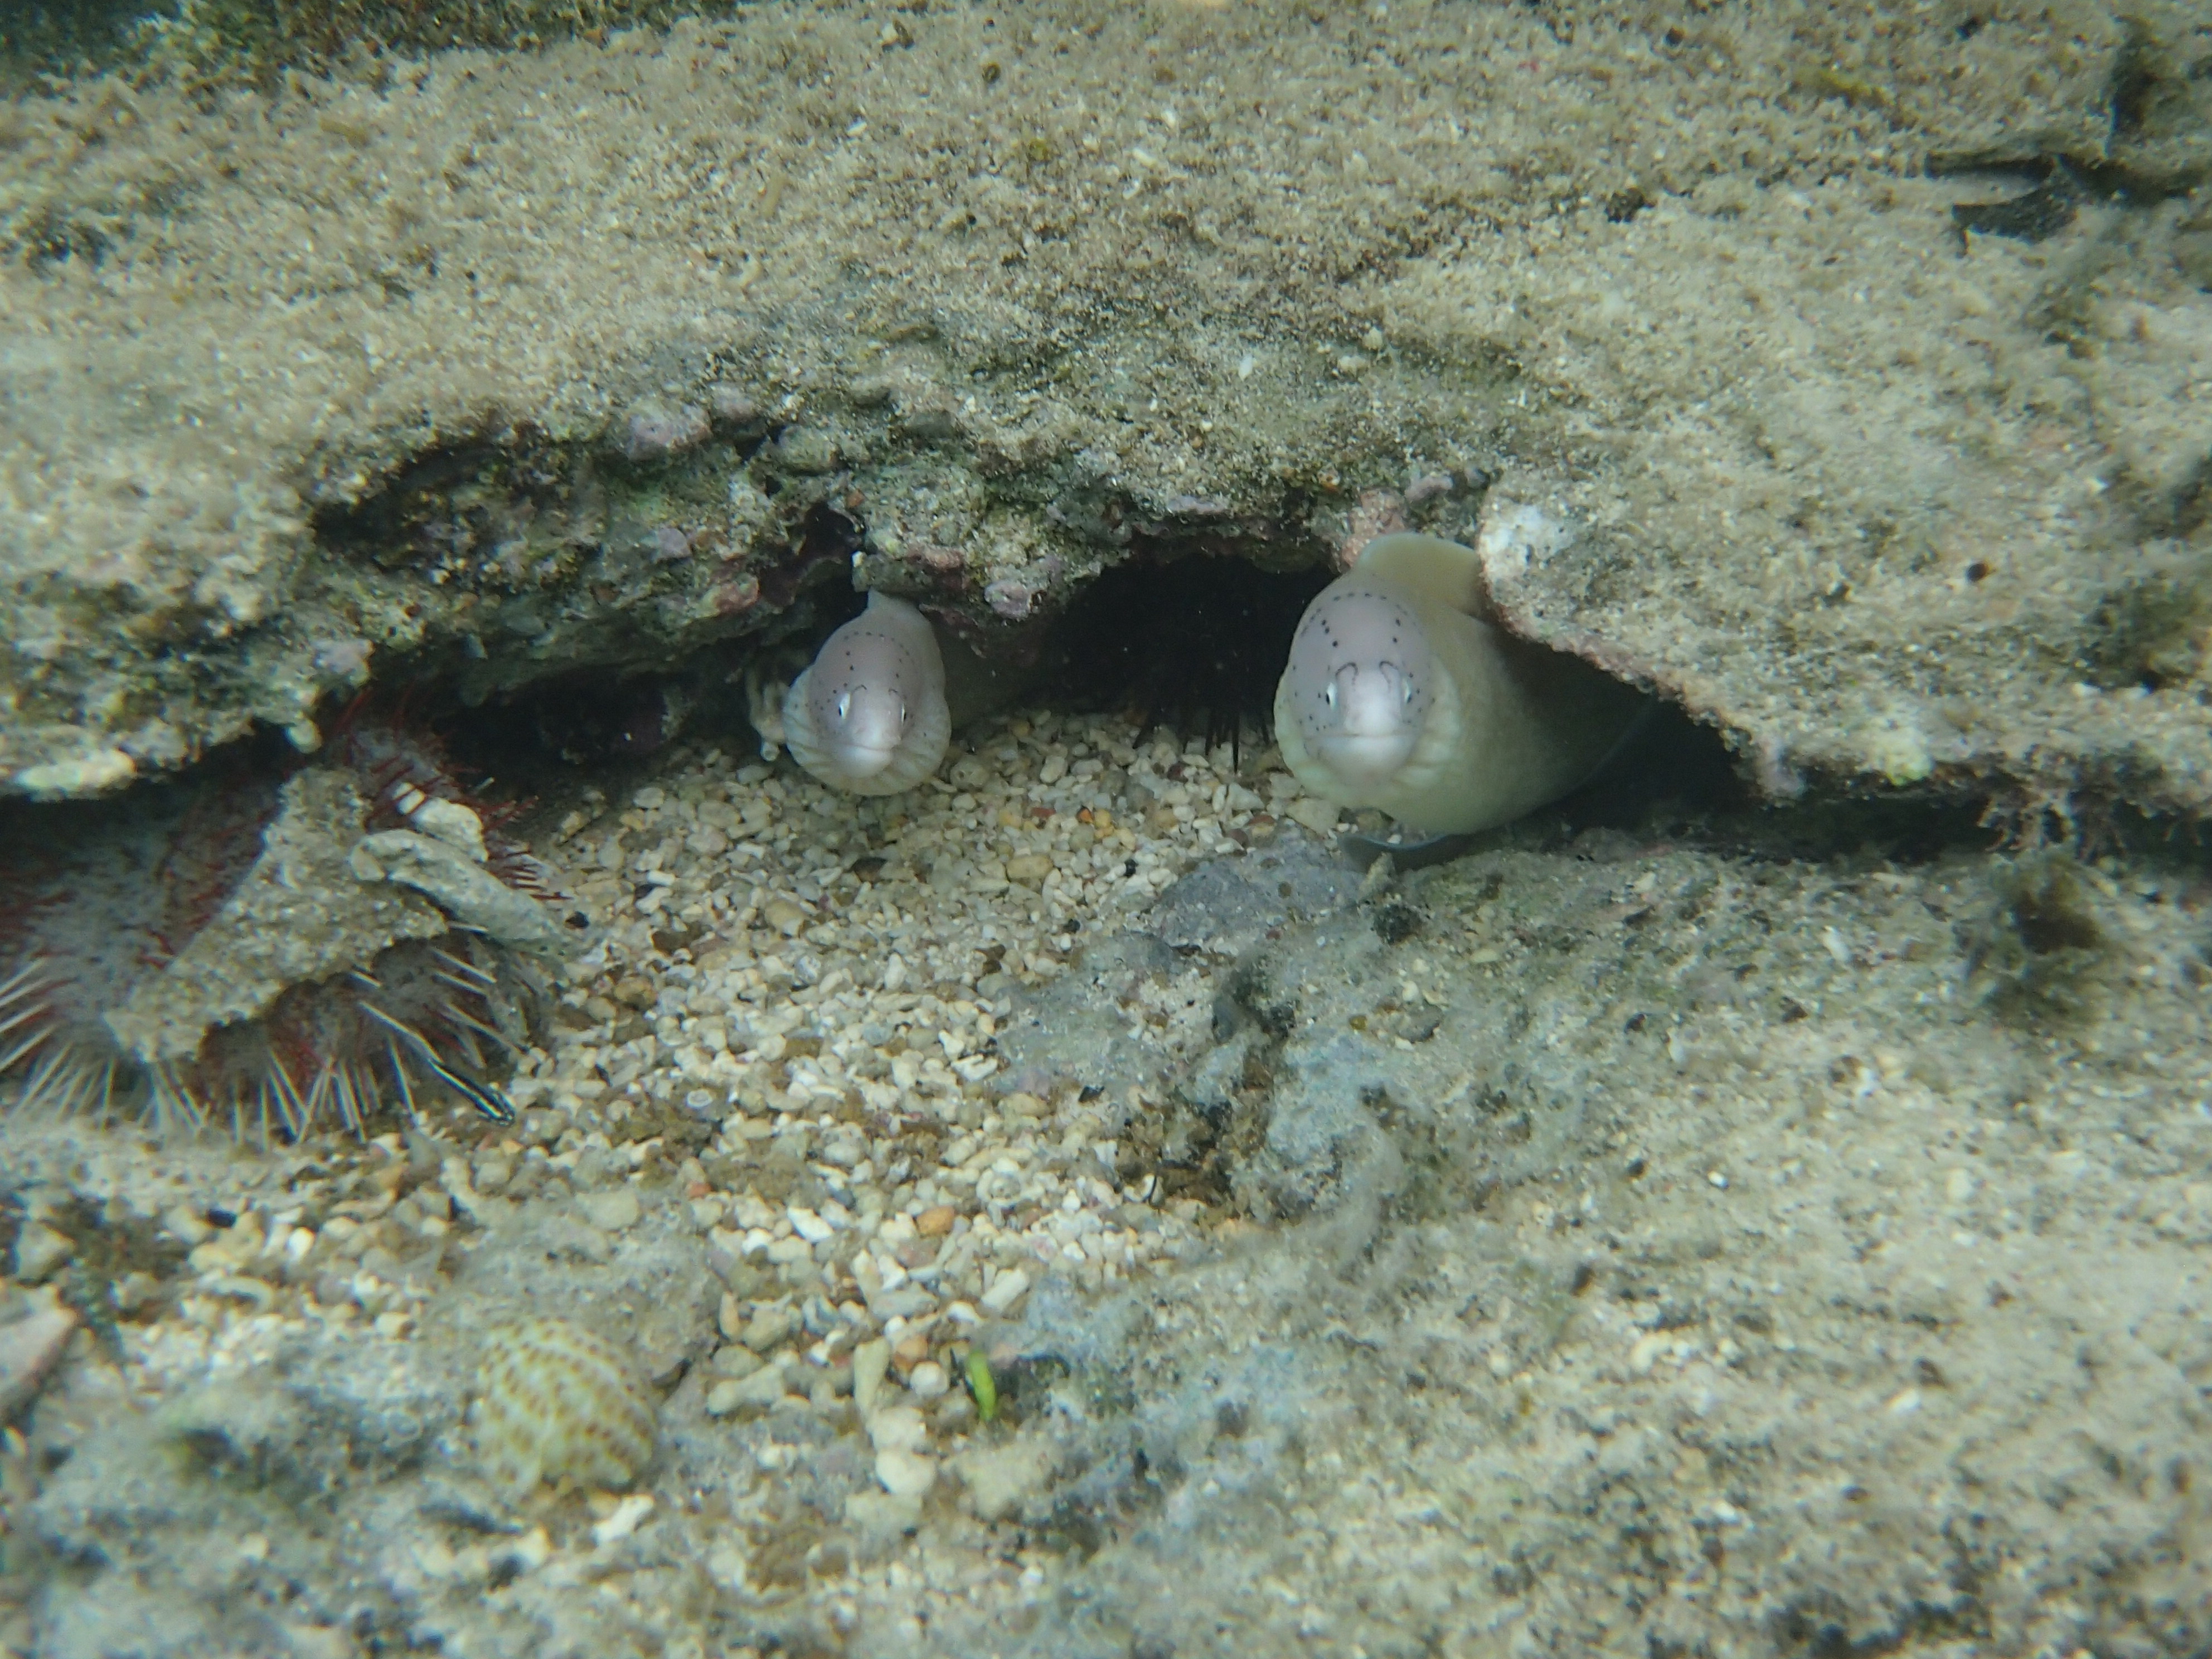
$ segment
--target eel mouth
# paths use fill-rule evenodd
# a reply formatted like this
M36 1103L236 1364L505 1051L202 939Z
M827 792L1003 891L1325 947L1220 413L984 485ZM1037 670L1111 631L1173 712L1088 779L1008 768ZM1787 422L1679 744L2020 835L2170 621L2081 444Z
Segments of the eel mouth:
M835 763L840 773L848 778L861 779L876 776L889 768L900 752L897 745L866 745L842 744L835 752Z
M1319 738L1313 744L1317 758L1345 783L1366 787L1387 783L1408 763L1416 745L1416 733L1397 732L1375 734L1334 734Z

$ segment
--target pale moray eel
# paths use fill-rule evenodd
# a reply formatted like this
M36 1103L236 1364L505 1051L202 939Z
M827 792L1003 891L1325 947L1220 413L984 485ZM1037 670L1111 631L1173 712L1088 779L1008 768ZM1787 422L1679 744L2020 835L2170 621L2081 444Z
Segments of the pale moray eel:
M1275 729L1285 763L1308 790L1343 807L1376 807L1411 830L1440 836L1466 834L1505 823L1571 793L1590 777L1632 732L1649 703L1638 692L1580 659L1520 640L1495 623L1480 556L1474 550L1421 533L1396 533L1370 541L1350 571L1316 597L1301 620L1275 699Z
M803 769L832 787L862 795L893 794L915 787L934 773L946 751L952 723L946 701L944 661L932 625L913 605L879 592L872 592L864 613L830 634L810 665L793 680L781 702L781 740Z

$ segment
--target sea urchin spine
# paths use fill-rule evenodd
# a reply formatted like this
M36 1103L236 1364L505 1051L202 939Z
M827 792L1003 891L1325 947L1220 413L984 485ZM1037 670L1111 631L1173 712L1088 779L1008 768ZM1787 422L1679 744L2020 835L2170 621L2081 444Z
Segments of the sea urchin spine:
M553 872L498 833L444 774L433 750L393 727L354 726L315 763L280 781L240 766L101 802L6 809L0 836L0 1076L21 1078L20 1109L137 1118L163 1130L225 1121L238 1137L296 1139L331 1123L358 1134L379 1115L416 1109L416 1091L450 1094L495 1121L513 1115L495 1082L532 1042L547 992L542 969L576 936Z

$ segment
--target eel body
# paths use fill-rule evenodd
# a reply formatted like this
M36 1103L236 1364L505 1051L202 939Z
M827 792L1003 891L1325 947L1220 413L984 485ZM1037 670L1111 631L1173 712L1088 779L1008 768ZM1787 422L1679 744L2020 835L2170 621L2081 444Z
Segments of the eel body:
M935 773L947 749L952 722L946 702L945 665L932 625L913 605L879 592L872 592L863 614L831 633L809 666L793 681L782 703L782 740L799 765L823 782L848 793L883 796L911 789Z
M1343 807L1376 807L1410 828L1438 836L1471 833L1509 822L1571 792L1591 776L1629 736L1649 704L1638 692L1583 661L1516 638L1492 621L1480 557L1474 550L1431 536L1400 532L1370 541L1348 574L1317 595L1301 620L1275 699L1276 734L1286 763L1309 790Z

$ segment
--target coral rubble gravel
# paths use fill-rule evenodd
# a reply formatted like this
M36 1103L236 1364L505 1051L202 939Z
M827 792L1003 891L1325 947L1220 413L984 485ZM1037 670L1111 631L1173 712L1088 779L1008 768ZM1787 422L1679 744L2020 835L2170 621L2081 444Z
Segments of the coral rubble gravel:
M741 1654L814 1646L884 1655L963 1645L1041 1654L1600 1651L1611 1641L1917 1644L1965 1627L2012 1651L2188 1640L2203 1565L2161 1545L2190 1520L2207 1218L2204 884L2170 862L1790 854L1772 832L1522 829L1432 872L1326 871L1286 774L1094 717L1023 714L970 732L942 781L908 798L862 802L727 752L692 750L561 821L562 853L607 927L571 972L555 1038L518 1075L513 1127L452 1117L263 1153L5 1120L12 1244L88 1321L9 1442L8 1596L32 1652L90 1653L138 1626L238 1653L378 1640ZM659 1396L659 1453L634 1492L514 1494L476 1462L466 1416L486 1331L552 1314L614 1346ZM128 1595L40 1564L129 1560Z

